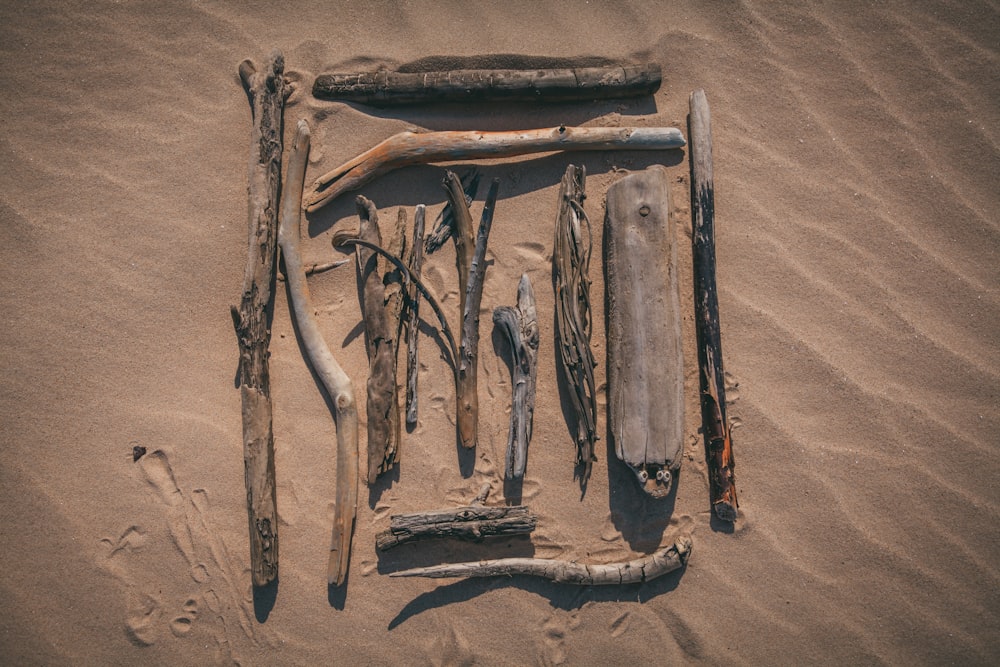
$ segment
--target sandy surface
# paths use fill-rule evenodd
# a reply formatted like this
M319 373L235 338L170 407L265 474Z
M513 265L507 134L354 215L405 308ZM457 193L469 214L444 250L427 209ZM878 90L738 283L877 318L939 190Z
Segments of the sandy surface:
M5 3L0 12L0 299L4 314L0 368L2 560L0 646L5 662L62 664L606 664L612 662L989 664L1000 656L999 465L1000 331L1000 13L992 2L712 3L561 3L301 3L292 11L271 3ZM720 297L742 513L732 533L712 526L698 427L693 318L684 316L688 448L675 497L663 503L647 502L602 440L592 482L582 498L555 381L550 259L558 182L569 161L587 165L589 214L600 222L606 189L624 172L660 162L669 168L681 241L682 309L692 313L686 152L559 154L481 164L485 178L501 178L483 308L511 303L522 270L535 282L541 333L538 403L523 498L542 518L532 540L403 548L377 558L373 537L394 513L464 504L488 481L499 504L511 381L488 317L482 327L480 446L470 457L454 447L453 385L431 338L422 339L421 423L403 438L403 461L389 479L363 491L347 588L329 592L325 575L335 473L331 414L296 340L283 288L277 293L271 345L281 549L281 580L273 599L252 597L248 561L236 346L228 309L238 299L246 257L246 162L251 117L235 71L242 58L262 59L280 47L296 90L286 111L287 136L301 117L314 127L310 179L402 129L519 129L565 124L685 127L688 93L703 86L713 109ZM313 100L307 92L315 73L400 65L421 58L495 53L650 60L664 65L665 84L652 99L560 107L502 106L385 112ZM438 561L520 554L605 563L647 552L690 533L695 545L688 567L650 585L579 589L528 579L438 581L388 578L385 572ZM351 266L309 279L326 338L359 388L368 374ZM363 189L387 218L423 202L434 216L444 203L440 166L398 171ZM350 196L310 217L306 260L328 261L333 231L357 224ZM453 250L429 258L427 280L452 308L457 301ZM604 383L603 299L595 298L599 382ZM594 295L604 294L599 261L594 261ZM134 444L149 452L133 464Z

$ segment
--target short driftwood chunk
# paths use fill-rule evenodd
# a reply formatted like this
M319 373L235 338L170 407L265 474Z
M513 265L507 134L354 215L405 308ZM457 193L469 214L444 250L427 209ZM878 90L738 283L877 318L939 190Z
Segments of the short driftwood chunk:
M522 274L518 287L516 307L503 306L493 309L493 320L498 329L504 333L510 344L512 355L512 397L511 418L506 457L505 476L508 480L524 478L526 466L528 445L531 437L535 398L539 336L535 299L528 274Z
M313 95L320 99L356 102L381 107L451 102L539 101L546 102L576 102L650 95L658 90L663 76L659 64L625 64L595 67L519 70L457 70L442 72L407 73L384 70L370 73L324 74L317 76L313 88Z
M701 404L705 450L709 476L711 503L716 516L725 521L736 521L738 504L736 493L731 429L726 412L726 400L717 289L714 220L714 186L710 116L708 102L703 90L696 90L690 96L691 172L691 193L693 228L692 237L697 340L700 372Z
M561 183L553 253L553 281L555 292L555 325L561 371L568 384L567 392L571 409L571 424L577 447L577 464L584 467L581 480L584 485L589 478L595 454L597 407L594 372L596 363L590 346L592 321L590 307L590 286L589 269L592 247L592 231L589 218L583 208L586 172L584 168L569 165Z
M611 186L607 194L607 214L605 230L607 309L609 431L617 456L634 470L641 486L652 497L666 497L672 484L672 473L680 468L684 429L684 382L677 254L674 226L670 218L669 186L666 168L656 166L630 175Z
M376 546L382 552L404 543L433 538L451 538L478 542L487 537L498 537L527 534L533 531L537 524L537 516L531 513L526 506L511 506L489 507L474 505L458 508L392 516L389 529L377 535Z
M250 542L250 560L253 585L262 587L274 580L278 573L278 527L275 492L274 448L268 362L270 334L268 319L273 306L272 286L274 281L278 228L278 200L281 176L283 113L286 93L283 56L276 50L260 72L250 59L239 64L239 74L252 108L253 122L249 163L248 206L248 258L240 305L231 309L240 349L239 373L242 411L244 462Z
M419 577L442 578L527 575L541 577L555 582L582 585L615 585L639 583L653 580L686 565L692 546L691 538L685 536L678 539L675 544L651 555L626 562L606 564L586 564L570 561L551 559L519 558L498 559L467 563L449 564L419 568L391 573L390 577Z

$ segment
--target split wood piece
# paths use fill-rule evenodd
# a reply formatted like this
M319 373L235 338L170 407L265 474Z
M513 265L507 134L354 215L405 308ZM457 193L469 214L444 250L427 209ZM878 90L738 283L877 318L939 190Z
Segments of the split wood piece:
M691 537L682 536L673 545L653 554L627 562L606 564L584 564L566 560L526 558L511 558L425 567L390 573L390 577L419 577L442 578L527 575L541 577L555 582L582 585L615 585L639 583L653 580L685 565L692 549Z
M387 303L387 291L378 263L378 255L367 247L358 247L356 251L359 292L362 314L365 324L365 337L370 371L367 383L367 481L369 485L398 461L398 447L401 440L396 375L399 311ZM382 243L376 206L364 196L357 196L356 203L360 219L359 238L377 246ZM401 290L397 295L401 298Z
M618 457L633 469L643 490L652 497L665 497L670 491L673 473L680 468L684 433L684 379L675 231L670 215L668 171L659 165L628 176L612 185L607 192L607 213L605 230L607 309L609 431Z
M553 128L517 131L483 132L476 131L404 132L397 134L317 179L313 186L313 191L306 199L307 211L314 212L343 193L360 187L381 175L403 166L460 160L506 157L540 152L602 150L660 150L684 147L685 141L680 129L665 127L618 128L561 126Z
M410 284L408 292L407 352L406 424L413 426L417 424L418 410L418 396L417 392L419 367L418 359L419 294L416 285ZM415 209L412 251L408 267L410 275L418 279L420 278L423 259L425 218L426 212L426 205L420 204Z
M449 202L443 209L436 219L434 227L431 233L427 238L425 246L426 251L431 254L438 250L451 238L454 228L454 213ZM463 174L460 178L465 195L466 204L470 206L477 192L481 175L476 169L471 169Z
M662 74L659 64L627 64L596 67L519 70L459 70L440 72L407 73L383 70L371 73L325 74L317 76L313 88L315 98L361 103L378 107L386 107L450 102L490 102L503 101L582 102L600 99L635 97L650 95L659 90Z
M518 287L516 308L504 306L493 309L493 323L507 336L512 352L512 398L511 419L507 449L505 475L506 479L523 479L525 472L528 446L531 436L535 397L539 335L535 300L531 284L527 274L522 274Z
M455 215L455 229L452 237L455 244L457 270L459 275L460 311L462 315L462 327L456 371L456 386L457 426L460 443L467 448L474 448L477 443L478 419L478 390L477 386L478 368L479 314L486 268L485 256L499 187L499 178L494 179L488 192L478 230L474 239L470 212L458 177L453 172L447 171L444 183Z
M357 506L359 449L358 418L352 382L334 358L319 329L311 303L298 245L301 231L301 200L310 139L309 125L303 120L299 122L284 186L279 241L285 266L293 314L308 358L334 405L337 436L336 475L336 498L328 570L328 583L340 586L346 578Z
M691 171L691 194L693 225L692 237L697 341L698 345L703 431L709 477L711 502L714 512L720 520L735 522L738 510L734 470L735 465L731 439L731 428L727 416L716 277L714 217L714 183L712 158L710 111L704 91L699 88L690 95Z
M239 64L239 74L252 108L253 124L249 163L248 202L248 256L240 305L230 307L240 350L239 374L242 409L242 425L252 581L255 586L265 586L278 575L278 526L275 492L274 450L268 364L270 332L268 320L273 310L273 294L278 226L278 200L280 187L284 104L287 91L283 74L284 62L282 54L275 50L263 71L258 71L252 61L245 60Z
M376 546L382 552L404 543L432 538L452 538L477 542L487 537L499 537L532 533L537 524L538 517L530 512L526 506L483 507L490 488L488 482L469 506L452 509L431 511L392 516L389 529L376 536Z
M585 466L581 480L584 485L589 478L595 456L597 406L594 373L596 363L590 346L592 329L589 269L592 247L592 231L589 218L584 211L586 168L569 165L562 181L560 192L552 261L555 293L556 333L559 349L559 362L568 385L568 394L572 412L574 434L577 448L577 464Z

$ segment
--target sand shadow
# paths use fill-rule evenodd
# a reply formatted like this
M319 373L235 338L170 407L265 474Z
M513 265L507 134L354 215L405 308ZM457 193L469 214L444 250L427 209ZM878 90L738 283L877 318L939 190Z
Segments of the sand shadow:
M252 594L254 613L257 622L262 623L266 622L276 602L279 584L278 577L274 580L265 586L253 586Z

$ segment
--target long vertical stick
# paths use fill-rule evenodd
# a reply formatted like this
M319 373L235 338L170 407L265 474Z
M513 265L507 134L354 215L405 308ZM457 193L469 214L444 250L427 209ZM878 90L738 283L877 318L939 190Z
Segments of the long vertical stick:
M274 283L285 91L283 55L275 50L263 71L258 72L252 61L244 60L239 66L239 73L252 107L253 127L249 163L248 202L248 259L239 308L232 306L231 312L240 348L240 371L244 460L248 515L252 580L255 586L265 586L278 575L278 531L275 491L274 450L268 360L269 333L268 318L273 309L272 287Z
M334 404L337 431L336 482L336 500L328 569L328 583L335 585L343 584L347 573L353 529L357 508L359 443L358 434L358 419L352 382L334 358L321 333L314 317L304 270L298 247L301 223L301 203L310 138L309 125L303 119L298 125L294 145L289 161L283 196L279 240L285 265L293 313L309 360Z
M699 88L690 95L689 133L691 142L691 193L693 224L693 255L696 320L700 375L702 419L712 507L719 519L731 522L736 520L738 504L736 495L733 454L730 427L726 414L726 402L717 292L714 223L714 182L712 162L711 128L709 108L704 91Z
M417 393L419 364L418 358L419 293L415 285L410 285L408 292L409 304L407 330L407 375L406 404L406 423L411 426L417 424L418 408L418 398ZM410 274L420 280L424 249L425 205L421 204L416 207L414 222L412 252L409 268Z

